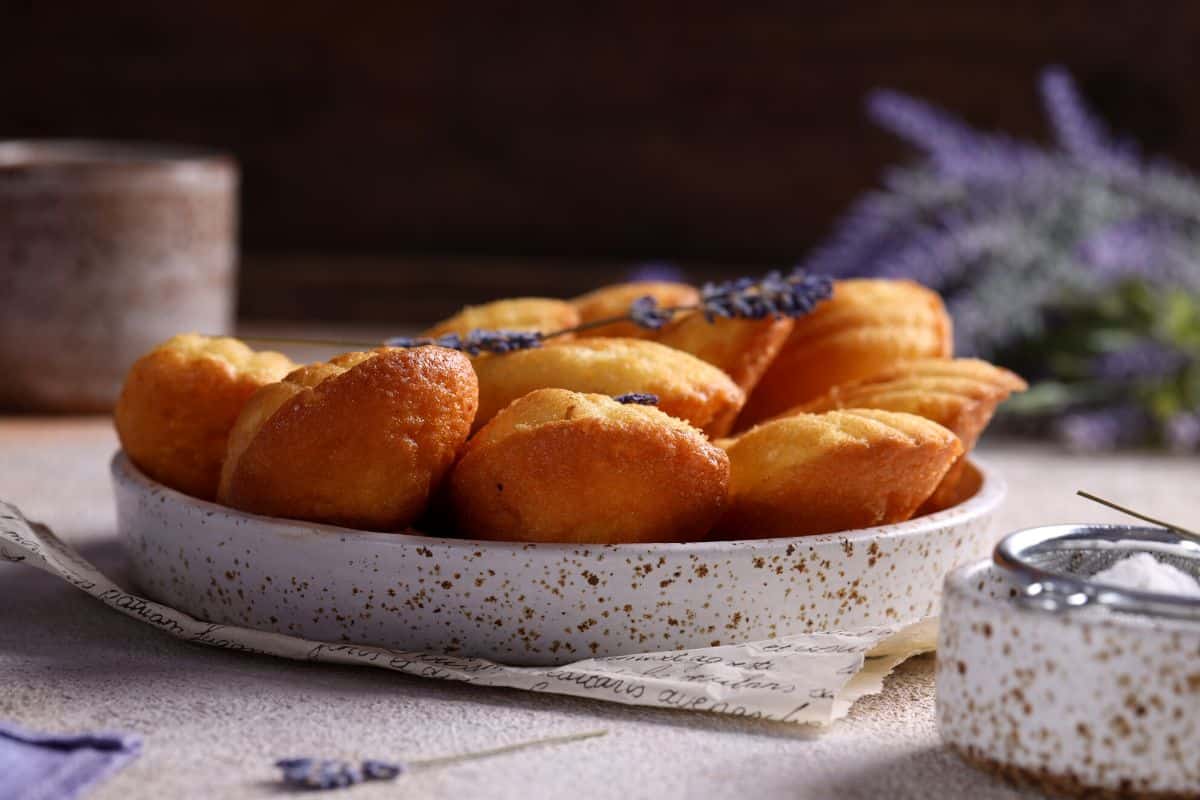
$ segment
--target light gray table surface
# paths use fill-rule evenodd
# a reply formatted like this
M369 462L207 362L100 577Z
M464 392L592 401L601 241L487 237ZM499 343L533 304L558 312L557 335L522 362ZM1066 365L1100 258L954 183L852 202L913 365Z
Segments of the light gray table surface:
M462 798L790 798L960 798L991 800L1027 796L965 766L940 746L934 719L933 656L919 657L899 667L881 694L858 702L849 717L824 731L699 714L634 708L577 699L414 679L380 671L286 662L187 645L109 610L56 578L21 565L0 564L0 718L54 731L114 729L142 735L145 754L89 795L99 800L257 797L278 793L271 762L278 756L305 754L339 757L421 757L489 747L541 735L604 728L610 735L598 740L530 751L411 776L402 784L365 785L332 796ZM106 418L0 418L0 495L50 526L118 581L124 572L107 471L116 440ZM1045 445L986 444L981 455L1007 478L1011 492L995 523L997 531L1050 522L1118 520L1117 516L1072 496L1081 487L1180 521L1200 519L1200 459L1147 454L1073 456Z

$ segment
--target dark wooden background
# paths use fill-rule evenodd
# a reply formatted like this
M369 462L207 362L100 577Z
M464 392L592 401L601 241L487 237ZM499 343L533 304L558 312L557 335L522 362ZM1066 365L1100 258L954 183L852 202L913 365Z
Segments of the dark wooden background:
M214 146L234 153L244 167L242 314L250 318L435 319L462 302L505 293L571 294L648 259L678 261L695 277L796 260L904 148L864 120L861 100L871 87L891 85L954 108L978 125L1044 138L1035 82L1041 66L1059 62L1073 69L1098 110L1148 147L1189 164L1200 165L1200 95L1194 87L1200 39L1200 2L819 3L736 4L634 3L624 4L274 3L208 0L191 3L4 3L0 29L0 137L75 136L166 140Z

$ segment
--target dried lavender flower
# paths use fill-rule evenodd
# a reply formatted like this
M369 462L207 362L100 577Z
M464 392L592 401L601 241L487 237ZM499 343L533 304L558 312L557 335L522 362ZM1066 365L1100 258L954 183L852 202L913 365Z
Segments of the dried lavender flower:
M629 320L633 322L640 327L652 330L660 329L671 320L675 310L660 307L656 298L648 295L636 299L632 304L629 311Z
M833 280L825 275L810 274L802 270L795 270L785 277L779 271L773 271L757 281L747 278L717 283L707 283L702 287L700 309L710 322L717 318L763 319L769 316L782 317L798 317L810 313L818 303L832 296Z
M618 403L627 404L650 405L657 405L659 402L659 397L651 393L626 393L613 397Z

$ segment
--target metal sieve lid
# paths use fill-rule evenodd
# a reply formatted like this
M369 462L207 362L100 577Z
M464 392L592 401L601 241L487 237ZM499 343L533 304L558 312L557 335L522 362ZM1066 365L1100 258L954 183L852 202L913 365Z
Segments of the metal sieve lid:
M1200 580L1200 541L1190 535L1169 528L1119 525L1078 524L1035 527L1008 534L994 549L993 560L997 566L1017 576L1025 584L1024 593L1017 598L1022 604L1054 612L1062 612L1089 606L1102 606L1121 612L1200 621L1200 600L1175 595L1137 591L1094 581L1092 577L1127 556L1144 552L1193 576Z

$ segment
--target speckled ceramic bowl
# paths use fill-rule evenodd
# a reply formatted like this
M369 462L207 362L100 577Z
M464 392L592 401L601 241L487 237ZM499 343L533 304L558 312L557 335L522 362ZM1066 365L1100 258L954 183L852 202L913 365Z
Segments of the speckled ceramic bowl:
M729 542L591 546L503 543L360 531L253 515L191 498L149 480L120 453L112 460L119 528L125 539L136 582L152 597L202 619L327 641L348 641L404 649L484 657L510 664L557 664L583 658L761 640L785 634L911 622L938 613L942 577L949 569L988 554L994 545L989 518L1006 493L1002 480L973 467L965 501L947 510L902 524L828 535Z
M1015 603L1023 586L989 559L957 570L946 578L938 648L937 715L943 741L977 766L1056 794L1090 797L1200 798L1200 792L1200 650L1200 624L1093 609L1053 612Z

